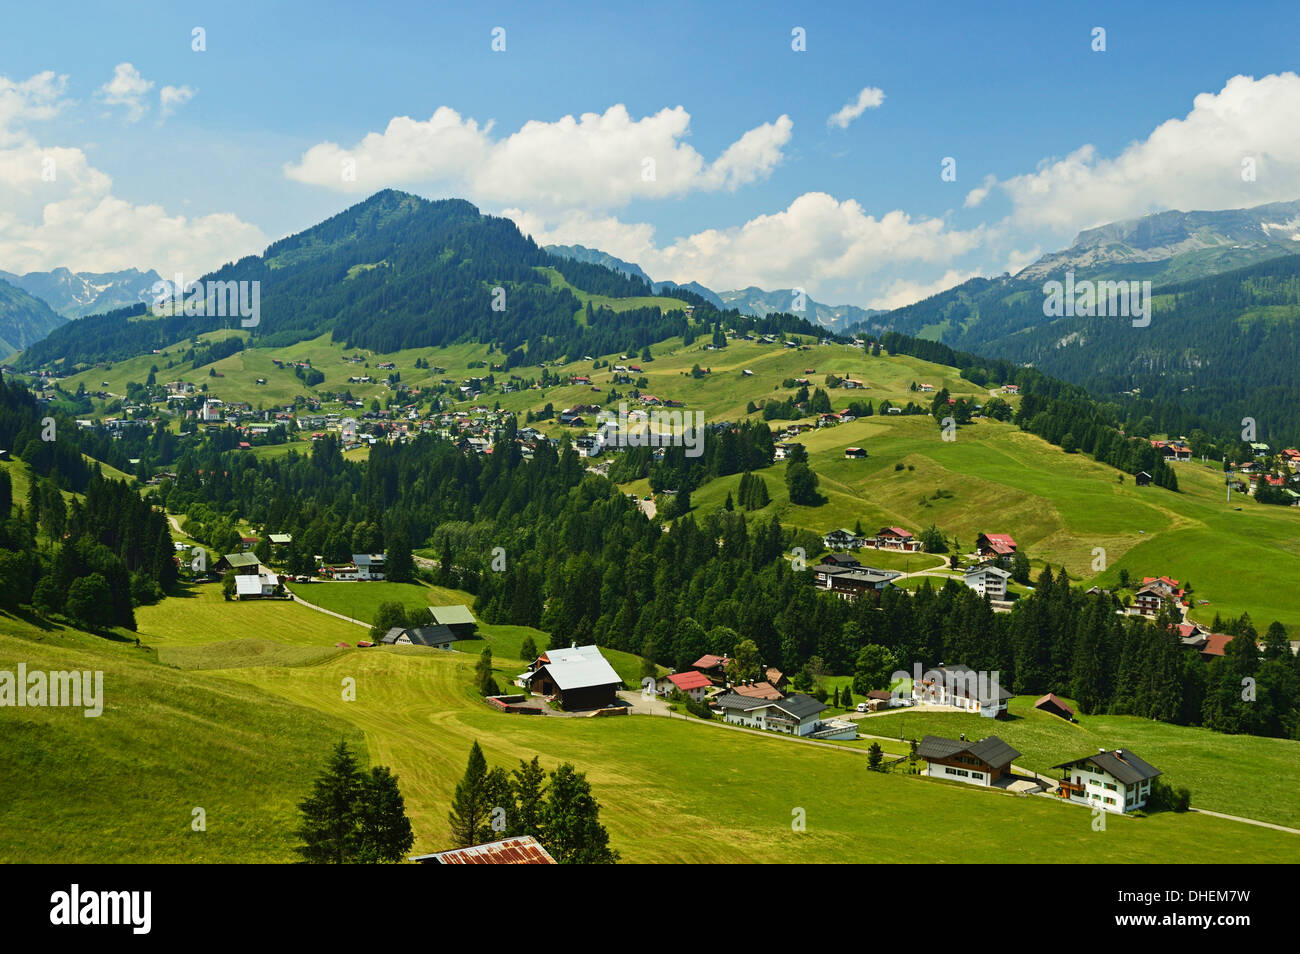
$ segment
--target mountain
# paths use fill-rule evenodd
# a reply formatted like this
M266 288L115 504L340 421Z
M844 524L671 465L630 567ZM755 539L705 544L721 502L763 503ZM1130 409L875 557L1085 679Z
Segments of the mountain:
M54 311L43 301L0 278L0 357L22 350L45 337L54 329L66 323L65 319Z
M813 323L836 332L842 332L852 325L872 326L871 319L885 312L873 309L866 309L851 305L827 305L816 301L805 294L802 301L803 311L795 311L798 293L793 289L766 290L751 286L744 289L720 292L720 296L726 307L735 308L744 314L752 314L760 317L768 314L784 312L801 314Z
M1148 279L1156 283L1193 279L1232 270L1283 255L1300 252L1300 200L1235 210L1215 211L1166 211L1082 231L1067 250L1043 256L1015 276L1023 281L1041 281L1069 270L1084 278Z
M134 268L108 273L74 272L66 268L57 268L48 272L32 272L22 275L0 271L0 278L44 301L53 309L69 319L106 312L124 306L152 299L151 287L162 278L153 269L143 272Z
M720 310L735 308L742 314L764 317L770 314L792 313L796 303L796 291L791 289L766 290L752 286L741 290L716 292L696 282L681 284L669 281L653 281L641 267L599 250L579 245L551 245L544 248L550 253L577 261L604 266L650 283L656 294L670 294L678 290L689 291L703 298ZM851 325L863 323L883 312L850 305L824 305L805 295L803 316L815 324L840 333Z
M244 347L282 347L326 334L347 347L386 352L471 341L494 344L507 368L577 355L633 351L670 337L704 333L720 316L708 302L693 297L694 319L686 318L686 300L664 295L662 303L645 302L654 293L645 280L610 268L552 255L521 234L511 219L484 215L463 199L434 201L388 189L312 227L200 279L205 282L259 282L260 311L245 343L242 334L229 337L225 353ZM22 367L72 367L127 358L221 329L242 332L240 318L198 315L154 317L141 304L72 321L22 355ZM806 321L774 318L763 333L806 328ZM618 307L594 306L589 297L638 300Z

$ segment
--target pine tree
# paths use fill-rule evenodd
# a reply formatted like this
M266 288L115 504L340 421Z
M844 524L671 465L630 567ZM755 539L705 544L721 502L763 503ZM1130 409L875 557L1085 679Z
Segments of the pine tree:
M387 766L375 766L362 780L363 786L362 800L364 808L360 811L358 861L365 863L389 862L394 863L404 860L414 841L410 822L405 813L404 802L396 778Z
M528 835L541 840L542 836L542 820L545 809L546 787L546 774L540 765L539 758L535 755L531 762L521 760L519 768L512 772L509 787L513 807L507 830L510 836Z
M354 757L344 740L340 740L331 755L324 770L315 780L312 794L299 804L302 821L296 833L304 843L295 849L310 863L346 863L355 859L359 845L358 811L363 791L362 777Z
M617 862L620 854L609 847L607 830L599 823L599 806L583 773L577 772L571 763L563 763L550 774L550 783L541 820L542 842L557 862L564 864L608 864Z
M466 772L456 787L449 819L453 841L457 847L467 847L491 840L491 814L495 804L486 761L479 745L475 740L470 751Z

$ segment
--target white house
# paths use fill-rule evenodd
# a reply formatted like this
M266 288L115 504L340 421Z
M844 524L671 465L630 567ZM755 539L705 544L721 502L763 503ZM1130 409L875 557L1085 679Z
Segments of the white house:
M917 747L917 756L927 763L926 774L930 777L989 787L1010 774L1011 763L1022 754L994 735L976 742L925 735Z
M806 694L797 693L780 700L770 700L729 693L718 698L715 703L726 721L745 726L804 737L814 737L820 739L853 739L857 737L856 724L834 720L824 723L818 716L829 707Z
M356 580L384 580L385 554L352 554L352 561L357 568Z
M236 596L238 600L265 598L274 595L275 589L280 583L277 575L265 567L259 565L258 572L250 574L239 574L234 577L236 588Z
M657 688L662 695L668 696L675 690L680 691L694 701L702 701L707 692L712 688L712 683L705 674L697 670L689 670L684 672L670 674L660 678Z
M993 565L984 565L971 570L964 574L964 584L974 590L982 597L987 597L994 600L1005 600L1007 595L1007 580L1012 576L1009 572Z
M1162 773L1127 749L1117 749L1111 752L1101 748L1098 753L1053 766L1065 772L1057 790L1058 797L1075 803L1087 805L1116 813L1126 813L1143 807L1150 796L1152 781Z
M961 664L950 666L941 666L928 670L912 683L912 700L919 704L949 706L993 718L999 717L1006 713L1007 701L1014 695L998 684L997 673L981 673Z

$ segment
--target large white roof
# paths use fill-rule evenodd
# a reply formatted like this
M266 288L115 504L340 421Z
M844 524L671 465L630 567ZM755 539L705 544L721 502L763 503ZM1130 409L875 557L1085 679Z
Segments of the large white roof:
M549 661L545 667L561 690L565 690L621 683L621 679L595 645L578 647L547 650L546 656Z

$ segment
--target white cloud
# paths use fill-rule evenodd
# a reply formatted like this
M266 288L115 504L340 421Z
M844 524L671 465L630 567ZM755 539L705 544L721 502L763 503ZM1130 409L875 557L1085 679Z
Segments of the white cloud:
M146 112L145 95L156 85L151 81L145 80L136 68L129 61L116 65L112 79L99 88L98 97L109 106L121 106L127 111L126 119L128 123L138 122Z
M68 76L45 71L20 82L15 82L4 76L0 76L0 136L4 135L7 127L12 123L28 120L45 120L53 117L70 102L62 97L67 87Z
M166 119L178 108L191 100L197 91L189 86L176 86L167 85L160 88L160 121Z
M883 90L873 87L865 87L859 93L856 100L847 104L828 118L828 125L833 125L843 129L847 128L851 122L860 116L869 108L877 108L882 104L885 97Z
M872 217L855 200L840 201L825 193L813 192L799 196L784 210L755 217L737 227L703 231L657 246L652 226L576 212L551 221L535 212L512 209L504 212L540 244L581 244L598 248L642 266L655 280L698 281L718 291L755 285L766 288L802 287L819 299L837 303L849 297L861 299L869 280L877 279L883 268L945 264L979 246L984 234L983 228L962 232L950 230L942 219L914 219L899 210Z
M889 310L912 304L954 287L981 274L978 270L948 269L939 279L927 282L899 279L888 283L883 291L870 300L868 307Z
M565 116L553 122L532 120L505 138L492 138L492 123L482 125L448 107L440 107L427 122L395 117L382 133L372 132L350 149L329 141L307 149L298 163L285 164L284 173L293 180L354 193L369 193L388 186L426 184L485 203L526 204L533 209L563 210L619 207L633 200L674 197L700 190L734 189L767 176L782 159L793 125L786 115L747 131L711 163L683 140L689 135L690 115L680 106L633 120L624 105L617 104L600 113ZM343 173L350 161L355 166L355 178L350 180Z
M260 229L227 212L194 217L168 214L159 204L136 205L112 194L112 177L91 165L81 148L45 145L13 126L25 118L45 118L57 109L66 78L44 73L17 84L0 75L0 268L22 272L65 266L75 270L108 271L129 267L156 268L165 275L179 270L193 278L225 262L264 248L269 243Z
M1132 143L1115 158L1101 158L1093 145L1082 145L1065 158L1043 162L1035 172L1012 177L999 184L1013 202L1012 222L1022 228L1044 228L1066 234L1104 223L1129 218L1157 209L1216 210L1242 207L1300 198L1300 122L1300 76L1288 72L1257 79L1241 75L1230 78L1221 91L1198 94L1187 117L1162 122L1146 139ZM1255 182L1242 181L1242 162L1254 158L1257 175Z
M964 207L969 208L975 208L982 204L997 183L996 176L990 174L985 177L981 185L971 190L967 195L964 201Z

